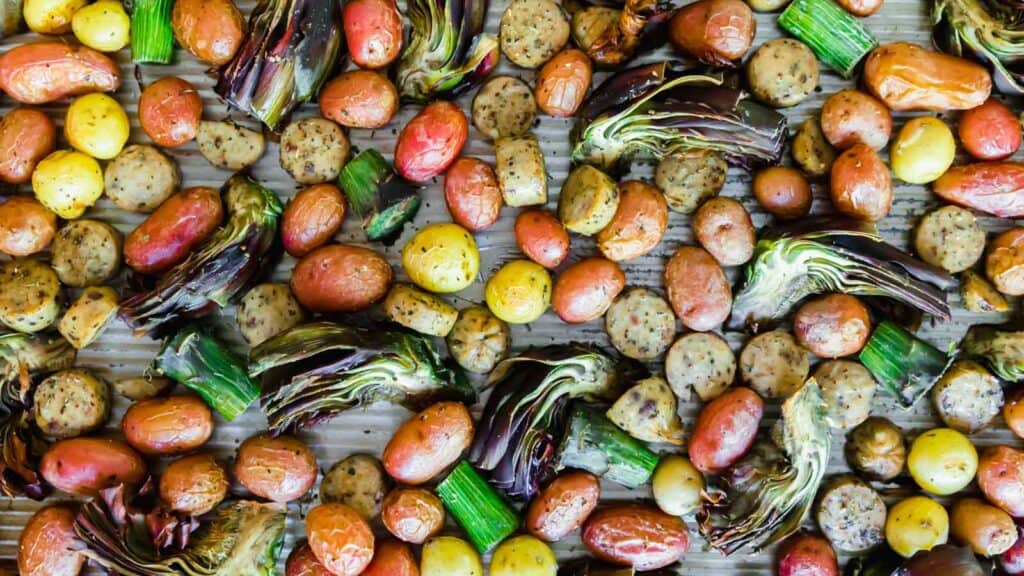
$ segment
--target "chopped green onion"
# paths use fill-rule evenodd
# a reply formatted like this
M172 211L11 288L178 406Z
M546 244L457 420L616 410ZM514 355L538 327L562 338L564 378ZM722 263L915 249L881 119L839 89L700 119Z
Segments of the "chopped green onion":
M910 408L924 395L928 392L945 371L952 359L930 344L918 338L908 331L889 321L883 321L876 328L870 339L860 353L859 359L886 391L897 398L904 407Z
M446 508L466 532L470 540L481 553L485 554L503 540L515 532L519 524L519 519L514 511L473 467L466 461L461 461L444 480L437 486L436 491Z
M857 65L870 51L878 45L877 41L858 19L847 12L832 0L794 0L778 18L778 22L781 27L809 46L823 63L839 73L845 78L849 78Z
M194 325L186 327L165 342L155 360L155 365L158 371L191 389L199 395L226 420L232 421L245 411L259 396L260 389L256 382L248 375L244 361L213 336L204 332Z
M173 57L174 43L174 36L171 24L171 16L173 0L134 0L132 7L130 22L131 47L133 63L154 63L165 64L170 63Z
M647 482L658 462L658 457L641 442L631 437L612 422L598 410L578 403L573 410L568 428L560 447L559 468L575 468L585 470L629 488L637 488Z

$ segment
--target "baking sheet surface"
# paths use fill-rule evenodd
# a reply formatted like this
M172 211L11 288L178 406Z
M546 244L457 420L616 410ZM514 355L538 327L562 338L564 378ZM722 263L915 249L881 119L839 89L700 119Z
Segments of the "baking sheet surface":
M352 452L380 454L393 429L410 414L397 406L378 404L344 413L332 421L300 433L316 453L322 471ZM123 323L116 319L96 343L79 354L79 365L91 368L111 380L141 375L159 348L157 342L133 336ZM930 46L927 0L887 0L880 11L863 22L881 42L904 40ZM706 548L690 515L691 551L678 567L679 574L693 576L771 574L772 554L737 554L728 558ZM501 263L519 256L511 230L517 210L506 207L498 224L476 237L481 253L481 276L470 288L450 299L458 307L482 300L483 282ZM629 285L649 287L660 292L663 263L679 245L693 243L688 217L672 212L664 240L652 254L622 264ZM241 113L231 111L213 94L214 77L190 55L179 49L172 66L141 66L141 79L145 84L165 75L178 75L192 82L202 93L205 119L231 118L247 123ZM896 183L893 211L878 225L885 237L897 246L908 247L910 232L920 216L939 203L926 187ZM550 311L534 324L513 327L513 349L573 340L608 345L601 320L580 326L566 326ZM555 208L558 191L569 167L569 120L540 115L533 129L543 147L549 180L549 208ZM265 419L255 406L233 423L218 421L214 436L205 448L228 463L241 440L266 428ZM400 267L400 248L415 230L429 223L450 220L444 203L441 179L436 179L423 192L425 201L415 221L393 247L371 246L386 253L400 280L405 277ZM14 559L21 527L41 504L24 498L0 499L0 559ZM192 143L169 152L179 164L183 187L202 185L219 187L231 174L211 166ZM959 307L959 296L953 292L948 297L955 310L953 322L925 325L922 334L943 350L975 322L998 322L1004 318L973 315ZM406 105L384 130L351 130L349 139L355 151L373 147L390 159L397 133L417 109ZM876 397L873 413L891 418L912 435L938 424L926 400L908 414L886 398ZM116 55L124 79L117 96L132 119L132 142L149 142L137 123L136 113L139 91L127 48ZM279 166L277 145L272 143L252 173L286 200L299 188ZM819 92L798 107L785 110L792 131L809 115L820 109L824 97L851 83L823 69ZM749 174L731 167L723 195L740 200L751 213L758 228L769 220L751 196ZM118 210L104 197L86 216L106 220L127 234L143 217ZM291 505L285 554L302 532L302 516L316 501L315 488L307 498ZM980 446L1001 442L1020 445L999 420L992 428L971 438ZM462 153L493 162L493 146L471 127L470 139ZM755 47L781 34L773 14L758 14ZM650 499L649 488L632 491L606 483L605 500ZM225 309L215 321L222 327L221 334L240 345L232 309ZM366 244L355 218L349 217L336 241ZM824 180L813 181L815 214L831 212ZM554 546L560 559L583 555L584 549L575 537ZM842 455L842 438L834 433L830 473L846 471ZM699 406L695 399L683 398L679 406L688 430L692 428ZM497 35L498 22L506 2L492 0L487 21L487 30ZM590 239L573 237L573 260L596 252ZM503 60L497 73L519 76L532 85L535 72L516 68ZM1012 221L980 216L979 220L990 235L1013 225ZM117 398L107 432L115 435L128 400ZM42 107L62 129L67 101ZM273 274L278 281L287 282L294 260L286 256ZM0 41L0 51L40 38L27 34ZM651 178L651 168L639 165L629 177ZM643 56L638 62L657 60L670 54L667 49ZM769 427L778 415L778 405L771 405L763 425ZM306 116L318 113L314 104L306 104L295 115ZM472 92L458 100L468 116ZM6 113L14 102L0 96L0 112ZM903 491L898 485L889 485L886 494L895 497ZM735 348L740 347L742 335L726 335ZM255 2L245 1L240 4L247 15ZM662 368L659 360L650 366L659 374ZM907 116L897 117L897 131ZM595 85L607 75L597 74ZM728 270L733 279L739 270ZM20 192L32 193L26 185Z

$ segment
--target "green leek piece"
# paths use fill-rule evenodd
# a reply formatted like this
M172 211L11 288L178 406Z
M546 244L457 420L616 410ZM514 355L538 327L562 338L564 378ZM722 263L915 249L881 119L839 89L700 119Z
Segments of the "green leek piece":
M858 63L879 43L860 21L831 0L794 0L778 18L778 22L781 27L809 46L822 62L846 78L850 78Z
M910 408L928 392L945 371L953 359L930 344L918 338L908 331L889 321L882 321L877 327L869 340L860 353L859 359L886 391L897 398L903 407Z
M501 497L493 487L466 461L461 461L437 487L436 491L446 508L466 532L469 539L482 554L489 552L492 548L515 532L519 524L519 520L515 512Z
M639 488L649 480L658 462L658 457L641 442L631 437L599 411L583 404L577 404L573 410L567 431L561 443L558 468L575 468L585 470L629 488Z
M130 20L131 49L133 64L148 63L166 64L172 62L174 47L174 37L171 21L171 16L173 0L134 0Z

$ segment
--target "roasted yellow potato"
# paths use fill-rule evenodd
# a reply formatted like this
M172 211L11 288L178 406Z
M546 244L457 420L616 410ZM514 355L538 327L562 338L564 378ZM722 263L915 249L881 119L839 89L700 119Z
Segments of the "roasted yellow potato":
M923 116L912 119L905 124L898 134L892 145L890 153L890 161L893 172L897 178L912 184L926 184L939 178L952 164L956 149L956 144L951 130L943 121L931 116Z
M551 301L552 283L548 271L540 265L528 260L513 260L500 268L488 281L485 288L485 299L489 309L498 318L510 324L520 324L532 322L543 314Z
M402 263L406 272L414 283L426 290L438 293L448 293L457 292L467 287L476 279L479 269L479 255L476 243L469 231L455 223L435 223L422 228L404 247L402 253Z
M467 542L459 538L447 536L441 536L429 540L423 547L421 555L420 576L483 576L483 567L479 556L474 548Z
M117 156L124 147L129 137L130 126L127 114L115 99L103 93L92 93L78 98L69 106L66 116L64 131L69 144L74 148L97 159L111 159Z
M59 150L49 155L38 164L32 175L32 185L36 198L45 206L60 217L66 219L77 219L100 198L104 189L103 173L98 163L94 158L77 151Z
M915 482L925 491L937 495L949 495L958 492L966 487L974 477L978 468L978 457L977 450L966 436L950 428L937 428L928 431L917 437L912 444L908 454L907 467Z
M86 347L90 344L100 335L110 319L117 312L118 295L114 289L106 286L94 286L86 288L78 299L72 303L58 324L58 331L78 350Z
M914 496L901 501L891 508L886 521L885 530L886 541L893 550L904 557L909 558L919 551L926 551L947 542L949 530L949 515L940 503L924 496Z
M547 544L533 536L521 535L505 540L495 549L490 566L490 576L554 576L558 570L558 566L555 555Z
M661 458L652 476L651 483L654 498L657 505L664 513L676 516L681 516L694 511L701 506L701 495L705 487L705 481L703 476L696 468L691 461L681 455L669 455Z
M401 325L423 334L442 337L446 336L452 329L458 316L458 311L450 304L441 298L432 294L427 293L411 285L399 283L393 286L384 300L384 311L388 318Z
M64 34L70 31L73 15L87 4L89 0L25 0L23 4L23 17L30 30L43 34Z
M123 48L130 42L130 19L123 6L119 0L100 0L75 12L71 21L72 30L75 36L83 45L102 52L115 52Z

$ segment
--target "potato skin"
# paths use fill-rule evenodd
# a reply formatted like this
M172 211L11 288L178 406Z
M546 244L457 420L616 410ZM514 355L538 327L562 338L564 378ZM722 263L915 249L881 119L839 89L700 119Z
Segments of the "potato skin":
M29 519L19 535L17 556L18 573L24 576L79 576L87 558L76 551L81 548L74 529L75 512L69 507L64 505L51 505L40 509Z
M599 502L601 490L598 478L591 473L579 470L563 472L538 493L530 503L524 521L524 526L529 533L546 542L557 542L567 537L584 523L594 510Z
M312 312L349 312L362 310L385 297L392 283L391 265L376 252L362 247L339 244L320 247L302 258L295 266L291 280L291 290L302 306Z
M316 458L307 445L295 436L285 436L271 437L266 434L259 434L244 441L238 449L233 469L233 475L244 487L257 496L277 502L288 502L302 497L314 485L318 472Z
M148 274L158 274L168 270L186 259L192 250L207 240L215 231L223 219L223 206L219 191L206 187L194 187L182 191L167 199L134 230L126 238L124 244L124 258L127 265L137 272Z
M40 472L44 479L58 490L72 494L83 496L94 496L102 489L121 483L133 485L142 481L146 474L146 466L139 454L125 443L105 438L78 437L59 441L52 445L40 460Z
M33 198L28 196L12 196L5 199L0 206L0 251L15 257L27 256L44 250L52 242L57 230L57 216Z
M4 116L0 123L0 180L13 184L29 183L33 171L37 163L56 149L56 128L51 119L43 112L28 108L16 108Z
M159 479L159 492L161 500L174 511L194 516L205 514L217 506L226 497L230 484L226 471L216 461L210 454L201 454L184 457L169 464Z
M345 199L338 187L332 184L323 183L314 185L301 190L289 203L283 213L281 223L281 237L285 250L294 257L300 258L329 241L341 227L346 213L346 204Z
M399 487L389 492L382 503L381 517L384 525L390 533L400 540L414 544L421 544L442 530L445 520L445 510L440 500L431 492L422 488L408 487Z
M745 263L752 257L756 240L756 236L752 221L745 208L736 199L717 197L704 202L694 215L692 224L696 240L723 266L737 266Z
M700 0L685 6L676 12L669 25L669 39L677 50L706 64L722 66L732 66L745 55L751 46L756 32L756 21L750 7L741 0Z
M882 417L870 417L848 433L844 449L845 456L849 466L859 474L872 480L887 482L897 477L904 469L907 456L906 444L901 429L889 420Z
M460 157L445 171L444 186L446 204L454 222L473 232L485 230L494 224L499 218L503 202L501 191L498 185L497 177L492 167L485 161L470 157Z
M550 212L539 208L524 210L517 216L514 227L516 242L520 250L533 261L549 269L557 268L568 257L570 248L570 238L562 223Z
M847 11L856 16L865 17L875 13L883 5L883 0L837 0L837 3Z
M619 565L632 567L638 570L653 570L671 565L680 559L688 551L689 539L686 525L681 518L668 515L650 506L627 504L597 510L591 515L583 529L582 541L592 553L603 560Z
M846 149L857 143L865 144L877 150L884 148L888 142L892 132L893 124L891 114L882 102L870 95L855 89L844 89L829 96L823 104L820 121L823 133L830 144L839 149Z
M965 207L995 215L1002 218L1019 218L1024 216L1024 197L1019 192L1024 185L1024 164L1010 161L993 161L961 165L952 167L932 183L932 189L936 195L949 202Z
M688 446L689 456L695 467L703 473L716 473L722 471L739 459L750 447L754 442L764 409L764 402L757 393L747 387L734 387L705 405L698 416Z
M806 177L798 170L783 166L775 166L758 171L753 177L753 192L756 199L762 208L780 220L792 220L801 218L809 213L812 202L812 193Z
M317 559L309 545L308 540L303 540L297 543L288 557L285 566L285 576L333 576Z
M352 509L342 504L320 504L309 510L306 519L306 534L310 547L318 561L334 576L358 576L370 563L374 553L374 537L367 523Z
M378 541L372 562L370 563L360 576L420 576L419 566L409 545L395 540Z
M860 300L853 296L836 293L813 299L803 304L796 313L794 320L794 334L799 344L817 356L824 358L836 358L857 353L863 347L871 333L871 324L867 308Z
M978 63L961 58L928 50L908 42L893 42L880 46L871 52L864 64L863 81L873 95L880 99L891 111L920 110L927 111L965 110L984 104L991 92L992 80L986 68Z
M645 255L656 247L664 235L668 224L668 207L664 197L656 187L639 180L630 180L619 184L619 202L612 220L597 234L596 238L599 250L607 258L613 261L624 261Z
M398 109L399 101L397 90L392 82L385 76L377 72L362 70L353 70L341 74L328 82L321 90L319 103L322 116L346 127L371 129L380 128L388 124ZM381 2L390 0L358 0L358 2Z
M556 280L552 294L552 308L563 321L571 324L584 323L602 316L625 285L625 275L615 263L605 258L591 257L571 265L562 272Z
M475 425L466 406L458 402L439 402L425 409L400 425L384 449L381 462L389 475L398 481L412 485L422 484L430 480L456 461L472 442Z
M839 212L861 220L876 221L887 215L892 205L893 191L889 170L875 150L864 144L856 144L840 154L833 164L831 170L831 195L834 206Z
M61 41L51 41L19 45L0 55L0 89L13 99L26 104L40 104L52 102L62 98L92 92L115 92L120 85L120 73L117 64L109 57L95 50L82 46L74 46Z
M153 142L163 147L176 147L193 140L198 132L202 114L202 101L196 88L184 79L172 76L167 76L156 81L145 88L140 97L138 107L138 117L140 125Z
M981 453L978 464L977 481L980 489L988 500L1015 518L1024 518L1024 452L1006 445L998 445L985 448Z
M174 35L180 45L185 48L200 60L213 66L220 66L229 62L238 50L246 33L246 25L243 16L232 0L175 0L171 18L171 22Z
M1018 539L1017 529L1012 518L1005 512L977 498L965 498L956 502L952 507L950 513L950 534L957 540L969 546L975 554L987 557L995 556L1007 551Z
M394 0L354 0L345 4L342 11L342 21L349 54L355 64L363 69L378 69L387 67L398 57L403 43L403 26L402 17Z
M1020 148L1022 140L1022 130L1020 120L1004 103L995 99L988 99L981 105L962 112L958 124L958 136L965 150L972 156L980 160L1001 160L1010 156Z
M592 79L592 63L584 52L575 48L569 48L558 53L545 63L538 74L536 81L535 96L539 108L548 115L559 117L569 117L575 114L584 100L590 87Z
M1000 293L1013 296L1024 294L1024 228L1018 227L1004 232L989 242L985 263L985 274Z
M394 160L395 169L400 175L413 182L424 182L444 172L459 154L468 137L468 120L457 104L447 101L436 101L427 105L414 117L409 121L399 134L395 147Z
M816 534L800 533L788 539L783 545L777 563L777 576L800 576L812 574L816 576L839 576L839 569L835 553L827 539Z
M704 249L691 246L683 246L677 250L666 265L663 279L669 301L685 326L694 331L708 331L723 323L730 313L732 304L732 295L730 286L722 269L710 254Z
M163 455L184 453L196 449L207 441L212 434L214 425L212 413L203 400L194 396L170 396L139 401L130 406L122 418L121 427L127 441L131 446L143 454L152 455Z

